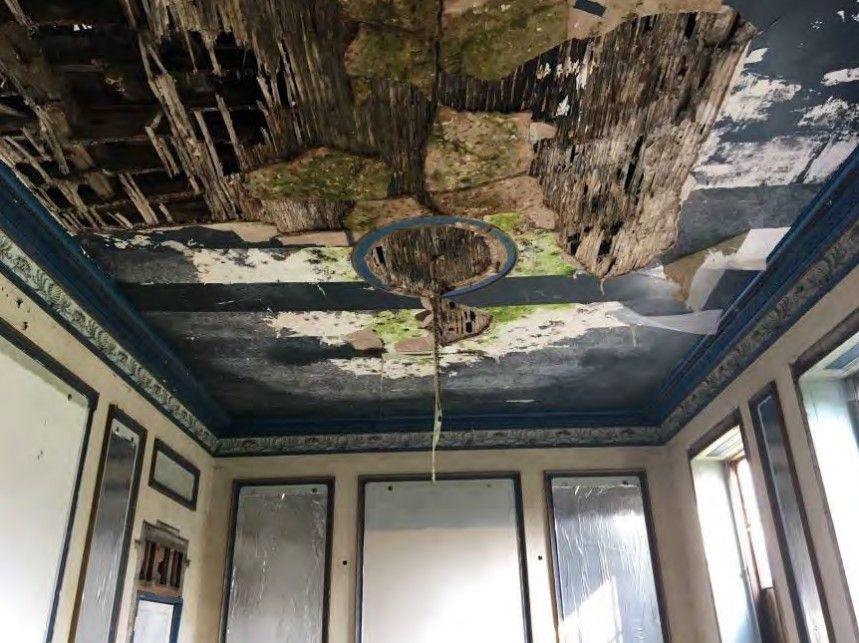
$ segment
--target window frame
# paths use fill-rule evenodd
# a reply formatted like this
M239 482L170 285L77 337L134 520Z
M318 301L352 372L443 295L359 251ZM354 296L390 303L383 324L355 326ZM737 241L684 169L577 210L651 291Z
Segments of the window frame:
M831 642L835 643L832 621L826 596L822 582L814 542L811 535L803 491L796 471L794 455L787 429L781 398L775 381L771 381L748 400L747 405L753 428L766 490L767 503L776 534L779 559L784 571L791 611L800 639L807 640L808 626L796 583L794 571L789 551L787 536L784 529L784 518L777 498L770 460L766 445L766 439L756 410L766 398L772 397L779 421L779 428L786 453L789 473L793 490L796 496L799 514L817 592L828 637Z
M225 558L219 639L220 643L226 643L231 584L237 524L239 495L243 487L318 485L327 487L327 496L323 585L322 626L321 639L322 643L329 643L330 594L334 524L335 478L331 476L321 476L323 477L245 478L233 480L232 487L228 540Z
M520 472L503 471L505 472L483 472L439 473L435 475L435 480L458 480L465 481L494 479L512 481L514 492L514 505L516 512L516 528L525 643L533 643L533 628L530 605L530 593L527 560L527 546L525 538L524 512ZM362 643L361 635L363 612L363 564L365 521L366 487L367 483L430 481L433 477L423 474L380 474L358 476L357 486L358 494L355 608L355 643Z
M638 480L642 498L643 513L644 517L660 622L664 643L672 641L665 599L666 596L658 544L652 512L652 507L646 470L639 468L628 469L572 470L556 470L544 471L543 492L545 497L547 538L552 561L549 567L553 587L552 598L553 618L556 637L560 635L560 613L561 597L559 559L554 523L554 503L552 491L552 481L556 478L633 477Z
M820 464L812 435L800 382L801 377L859 331L859 308L829 331L820 339L807 349L789 365L793 389L799 408L804 436L809 448L815 480L823 503L827 536L835 555L842 589L848 598L847 606L855 637L859 640L859 616L852 606L850 589L826 491L823 481ZM850 382L859 396L859 372L850 377ZM859 419L859 405L854 404L850 410L851 415Z

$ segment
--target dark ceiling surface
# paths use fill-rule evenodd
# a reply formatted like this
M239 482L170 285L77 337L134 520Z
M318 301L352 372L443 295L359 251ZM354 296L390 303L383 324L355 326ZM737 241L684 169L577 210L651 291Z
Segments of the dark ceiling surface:
M849 2L734 2L728 10L715 0L606 1L530 0L304 1L279 4L248 0L159 3L83 2L20 2L5 15L0 38L0 69L4 82L0 158L13 168L112 278L149 324L170 344L233 422L222 434L391 428L429 420L433 407L433 367L420 300L373 289L358 277L350 258L359 238L397 220L432 215L472 217L501 228L518 246L518 262L508 276L455 300L492 316L488 329L440 348L444 415L477 426L487 417L515 426L611 421L652 410L663 382L700 339L717 332L720 316L766 264L766 257L827 178L856 147L859 132L859 8Z

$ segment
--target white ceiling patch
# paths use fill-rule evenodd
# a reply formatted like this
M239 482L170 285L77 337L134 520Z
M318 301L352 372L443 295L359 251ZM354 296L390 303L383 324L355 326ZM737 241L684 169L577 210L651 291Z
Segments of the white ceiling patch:
M832 71L825 74L822 79L822 84L826 86L832 86L844 83L856 82L859 81L859 68L848 68L839 70Z

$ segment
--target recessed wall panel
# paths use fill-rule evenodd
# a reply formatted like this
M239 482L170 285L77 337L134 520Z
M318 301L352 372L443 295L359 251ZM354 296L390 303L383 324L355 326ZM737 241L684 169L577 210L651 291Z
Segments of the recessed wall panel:
M362 643L473 643L478 640L499 643L521 643L530 640L527 623L526 594L520 542L516 484L512 478L424 481L374 481L365 483L361 579L360 630Z
M327 483L251 486L241 486L238 491L224 639L229 643L316 643L324 641L327 550L330 491Z
M558 597L559 631L563 643L599 643L629 641L640 643L660 643L664 640L640 480L631 477L551 477L551 486Z
M113 416L108 427L107 442L101 466L100 483L96 504L76 631L76 640L91 643L112 643L115 637L116 621L119 611L137 493L145 439L145 434L129 422Z
M0 621L3 639L20 643L40 642L46 639L55 598L55 591L61 575L71 509L77 492L78 473L88 427L89 404L87 399L0 335L0 408L3 412L0 430L0 576Z

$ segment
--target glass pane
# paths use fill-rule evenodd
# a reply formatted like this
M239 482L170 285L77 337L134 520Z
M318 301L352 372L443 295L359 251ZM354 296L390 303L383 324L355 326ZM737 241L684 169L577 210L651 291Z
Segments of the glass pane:
M158 451L155 456L155 460L153 476L154 480L190 502L194 499L194 489L196 477L194 472L189 470L173 459L167 454L162 451Z
M3 640L27 643L45 642L66 540L70 510L75 496L79 465L88 419L88 403L86 399L6 340L0 337L0 407L3 413L3 423L0 429L0 526L0 619Z
M808 423L808 428L837 542L846 581L852 601L854 613L859 614L859 512L856 505L856 490L859 485L859 392L859 335L856 334L817 364L800 378L800 386Z
M553 524L557 559L561 640L565 643L644 643L664 641L643 504L640 481L633 477L555 477L550 481L554 514Z
M322 642L323 633L328 497L328 487L324 484L299 485L243 486L239 493L225 641L235 643L301 643Z
M133 643L171 643L171 636L173 624L173 619L175 606L171 604L143 599L141 598L138 602L134 628Z
M753 413L770 492L777 508L775 518L779 525L789 565L788 574L793 577L792 583L798 610L798 626L803 632L804 638L815 643L829 641L824 614L819 594L809 547L805 534L803 514L791 471L791 466L785 442L778 401L774 395L768 394L754 406Z
M521 643L526 640L526 619L523 606L523 588L515 486L512 479L368 482L363 490L365 503L362 566L361 634L363 643L473 643L480 640L498 643Z
M132 490L136 485L138 474L138 451L141 447L141 436L114 418L110 428L94 524L77 628L77 640L89 643L109 643L111 635L117 602L121 597L120 588L124 572L123 553L128 549L130 512L133 503Z
M758 631L751 579L746 559L751 553L750 525L747 520L733 475L733 462L745 462L739 428L733 428L694 458L691 463L699 521L719 628L720 638L723 643L758 643L761 639ZM715 446L729 439L738 446L726 453L721 453Z

